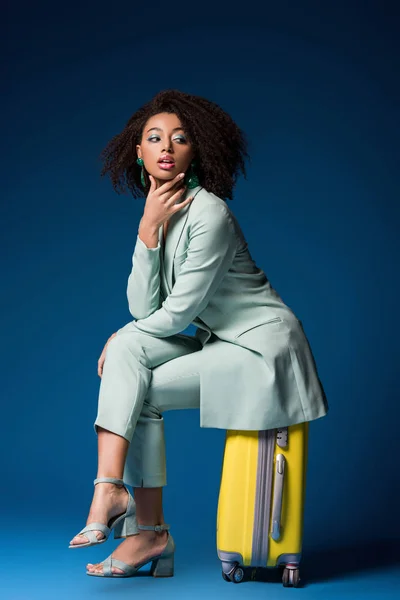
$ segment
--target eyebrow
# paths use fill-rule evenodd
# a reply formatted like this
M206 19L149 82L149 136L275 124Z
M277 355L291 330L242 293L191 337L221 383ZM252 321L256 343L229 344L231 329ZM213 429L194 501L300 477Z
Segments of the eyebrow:
M162 130L162 129L157 127L153 127L146 131L149 132L153 130L163 131ZM172 131L181 130L185 130L181 127L177 127L172 130Z

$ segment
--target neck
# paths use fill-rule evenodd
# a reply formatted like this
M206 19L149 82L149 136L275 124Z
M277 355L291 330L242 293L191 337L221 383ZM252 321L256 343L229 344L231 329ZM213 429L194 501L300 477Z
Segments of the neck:
M154 178L156 185L156 189L157 189L167 181L169 180L165 180L159 179L155 177Z

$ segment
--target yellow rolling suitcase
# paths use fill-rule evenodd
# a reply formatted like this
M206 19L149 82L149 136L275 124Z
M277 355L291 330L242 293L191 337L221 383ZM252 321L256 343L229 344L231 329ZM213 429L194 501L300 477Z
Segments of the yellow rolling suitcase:
M284 586L299 586L299 565L301 557L308 443L308 422L285 428L262 431L227 431L225 444L217 514L217 552L222 564L222 575L225 580L239 583L245 579L246 567L283 568L282 581Z

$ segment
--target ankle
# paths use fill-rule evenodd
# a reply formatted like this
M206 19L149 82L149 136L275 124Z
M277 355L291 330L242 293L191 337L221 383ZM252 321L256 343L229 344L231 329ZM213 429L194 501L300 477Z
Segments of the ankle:
M119 497L123 493L125 493L125 489L123 485L117 485L112 483L104 482L95 486L95 492L96 490L98 495L113 496Z
M163 531L145 530L141 530L139 531L141 539L145 540L150 543L155 543L159 541L163 541L167 539L168 535L168 531L164 530Z
M119 480L123 483L123 478L122 476L110 475L106 473L98 472L96 476L96 480L103 479L112 479ZM124 483L118 484L112 482L102 481L103 482L98 482L102 485L107 485L109 484L120 487Z
M165 525L164 521L160 519L161 520L152 520L151 523L138 519L138 524L140 533L146 535L155 537L165 535L169 531L165 529L159 530L152 529L157 526ZM142 525L144 527L151 527L151 529L141 529Z

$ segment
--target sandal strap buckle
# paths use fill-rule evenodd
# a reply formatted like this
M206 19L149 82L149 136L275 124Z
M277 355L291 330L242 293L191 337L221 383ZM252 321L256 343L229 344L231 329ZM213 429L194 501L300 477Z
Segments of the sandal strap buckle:
M146 525L138 525L138 528L142 530L153 530L157 532L161 532L165 530L169 530L170 529L170 525L166 524L163 524L161 525L150 526Z

